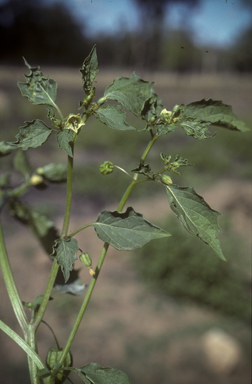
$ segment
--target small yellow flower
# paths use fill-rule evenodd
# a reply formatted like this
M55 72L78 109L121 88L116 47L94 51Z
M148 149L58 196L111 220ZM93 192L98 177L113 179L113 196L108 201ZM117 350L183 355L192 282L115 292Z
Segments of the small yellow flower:
M66 123L64 128L72 130L77 133L85 124L78 113L78 115L75 115L71 114L67 119Z

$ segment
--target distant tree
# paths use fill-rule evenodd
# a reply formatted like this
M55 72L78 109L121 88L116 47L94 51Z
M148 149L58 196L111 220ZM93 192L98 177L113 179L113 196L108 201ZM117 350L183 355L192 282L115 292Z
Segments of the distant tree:
M80 64L83 57L83 50L87 49L87 43L83 35L83 27L77 24L70 14L69 10L59 3L45 5L41 0L10 0L0 5L0 59L10 62L20 62L21 57L24 56L29 60L35 60L40 63L68 65Z
M152 69L156 69L160 60L160 55L163 35L167 28L165 28L165 15L168 10L169 12L169 6L176 4L184 4L187 8L186 18L188 19L188 15L194 8L200 4L201 0L134 0L139 10L140 16L140 28L139 32L140 36L139 40L138 55L140 59L138 63L142 66L148 67Z

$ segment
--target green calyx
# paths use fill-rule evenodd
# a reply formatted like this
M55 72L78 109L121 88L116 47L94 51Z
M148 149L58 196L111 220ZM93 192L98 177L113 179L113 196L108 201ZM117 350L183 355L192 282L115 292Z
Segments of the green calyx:
M46 363L48 368L53 371L57 369L57 366L55 366L59 361L63 352L63 350L58 348L50 348L47 354ZM66 379L70 372L69 370L64 370L64 368L62 368L56 375L55 380L55 384L62 384ZM72 357L71 352L68 352L68 353L63 363L64 367L71 367L72 365Z
M101 174L106 175L112 173L114 169L114 167L113 163L109 161L106 161L100 165L99 170Z
M87 252L80 255L80 260L83 264L83 265L89 269L89 271L90 275L94 276L95 275L95 271L93 271L92 266L92 260L90 254Z

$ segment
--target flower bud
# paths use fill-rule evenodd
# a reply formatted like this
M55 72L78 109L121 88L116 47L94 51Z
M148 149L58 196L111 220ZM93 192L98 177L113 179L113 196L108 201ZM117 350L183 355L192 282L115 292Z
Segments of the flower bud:
M171 185L173 183L171 178L167 175L163 175L162 177L161 175L161 180L163 184L167 185Z
M106 97L102 97L97 101L97 105L99 106L105 103L106 101Z
M31 175L30 182L33 186L35 186L40 184L44 181L42 176L38 175L33 175L32 177Z
M175 105L173 108L172 112L174 113L172 114L176 114L180 109L180 106L179 105Z
M105 175L113 172L114 167L113 163L109 161L105 161L104 163L100 165L99 170L101 174Z

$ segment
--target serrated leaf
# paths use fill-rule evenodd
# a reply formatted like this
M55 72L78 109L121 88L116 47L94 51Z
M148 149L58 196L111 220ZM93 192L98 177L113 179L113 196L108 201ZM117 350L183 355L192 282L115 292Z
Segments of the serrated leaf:
M126 211L124 212L111 211L105 210L98 215L98 219L93 225L93 226L98 237L103 241L108 243L115 248L119 250L132 250L143 246L151 240L170 236L171 235L157 226L151 223L144 218L143 215L135 211L132 207L128 207Z
M149 82L145 81L140 78L133 72L130 78L123 77L115 79L112 84L107 87L105 91L104 96L108 99L114 100L120 103L123 107L137 116L141 118L141 113L144 108L146 101L152 97L153 93L152 86L154 82Z
M27 177L30 175L31 171L31 167L29 163L26 155L24 151L19 149L15 155L13 162L14 166L15 169L26 177Z
M16 146L12 144L6 143L3 141L1 141L0 144L0 157L1 157L5 156L9 154L14 150L16 150Z
M37 119L30 122L26 122L25 121L26 125L19 128L19 132L16 136L17 141L13 143L9 143L15 145L23 149L23 150L27 150L29 148L36 148L40 146L45 142L46 142L52 132L52 130L46 126L46 124L42 121Z
M208 127L212 124L209 122L203 122L198 120L198 119L193 120L191 119L187 119L189 120L185 120L180 123L181 126L184 130L187 136L192 136L197 139L203 140L204 139L211 138L214 136L210 136L210 131L209 133Z
M116 105L107 105L107 106L99 108L95 113L96 118L102 122L104 124L111 128L121 130L135 130L135 128L129 125L125 122L126 116L126 112L123 111L120 106Z
M38 168L37 171L38 174L41 175L48 180L52 182L61 182L66 181L67 177L67 166L64 164L57 164L51 163L43 167Z
M73 268L73 264L77 259L76 253L77 253L79 249L77 240L73 238L69 239L59 239L55 240L54 248L53 252L51 256L54 260L55 258L57 262L60 266L64 276L65 282L67 282L70 276L70 272Z
M57 83L53 80L49 78L45 78L42 73L39 66L37 67L31 67L24 58L25 65L29 68L30 72L29 75L24 75L27 81L26 83L20 82L17 83L20 90L23 96L28 98L31 103L37 105L48 105L55 108L55 102L57 94Z
M220 214L212 209L205 201L202 197L197 194L193 188L187 187L182 187L174 185L165 186L171 208L175 213L180 221L188 232L198 237L210 246L221 259L225 261L225 258L220 247L220 244L217 235L220 231L217 221L217 219Z
M92 88L92 84L95 79L98 72L98 63L96 49L96 45L94 45L90 53L84 61L81 70L80 68L81 75L82 73L83 87L85 93L89 94Z
M157 124L157 135L160 136L167 134L167 133L175 131L175 129L177 129L179 125L171 124Z
M80 368L80 371L84 373L87 378L94 384L132 384L132 383L126 374L120 370L108 367L104 368L99 365L95 363L91 363L87 365Z
M73 136L74 132L70 130L66 129L62 130L64 131L60 131L56 133L56 137L59 147L65 151L70 157L73 157L72 147L71 144L73 140Z
M46 217L33 210L28 206L19 200L17 199L11 199L9 204L9 208L10 214L23 224L28 226L40 242L45 250L49 255L52 253L52 249L55 239L57 239L59 235L57 230L54 226L53 222Z
M187 117L199 120L203 122L209 122L214 125L232 130L236 130L238 131L245 132L250 130L247 125L234 114L230 105L225 104L220 101L215 101L211 99L206 100L202 99L203 100L193 102L182 106L182 109L180 117L187 118Z

